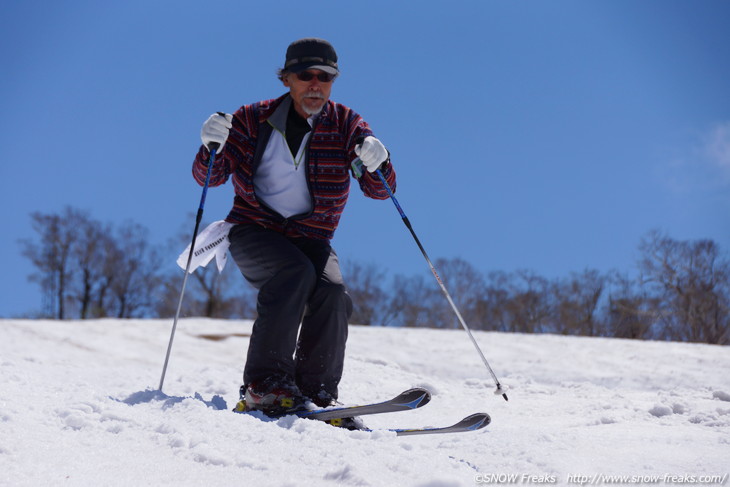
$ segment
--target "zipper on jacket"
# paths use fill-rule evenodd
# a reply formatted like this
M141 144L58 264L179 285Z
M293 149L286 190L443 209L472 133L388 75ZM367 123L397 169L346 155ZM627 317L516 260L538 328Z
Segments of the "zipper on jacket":
M305 146L302 156L304 159L304 166L306 173L306 178L307 188L310 196L311 208L309 212L289 217L285 217L272 208L267 205L256 195L255 186L253 191L255 199L262 208L273 216L279 218L281 223L285 229L292 220L296 221L308 218L313 215L316 201L312 187L312 183L310 179L309 164L309 149L317 127L321 117L322 112L315 120L311 128L311 134ZM254 161L252 169L252 183L257 170L260 159ZM285 134L278 130L267 118L266 123L273 129L280 133L286 141ZM266 146L270 141L270 134L266 141ZM312 176L316 179L317 174L312 172ZM262 154L266 147L261 148Z
M260 207L273 216L279 219L281 224L286 228L291 220L295 221L305 219L309 217L314 213L315 205L315 199L310 178L308 157L304 157L304 169L307 173L306 178L307 189L310 197L311 208L309 212L290 216L291 217L285 217L268 205L256 195L255 186L254 189L254 196ZM311 141L311 136L305 148L303 155L307 155L309 148L309 144ZM254 178L255 176L255 168L254 170Z
M306 153L308 149L309 143L305 146L305 150L302 153L298 160L297 159L296 154L293 153L287 141L285 132L283 132L276 127L267 119L267 123L271 126L273 130L277 131L282 137L289 152L292 157L292 160L294 164L295 170L299 171L298 170L301 163L302 159L306 159ZM311 135L309 139L311 141Z

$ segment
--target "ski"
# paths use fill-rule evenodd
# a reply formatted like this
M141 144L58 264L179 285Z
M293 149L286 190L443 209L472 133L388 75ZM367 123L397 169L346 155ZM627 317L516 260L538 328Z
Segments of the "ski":
M401 393L389 400L381 402L363 405L355 406L329 407L320 409L299 411L291 413L301 418L313 419L325 421L329 420L376 414L387 413L417 409L427 404L431 398L430 392L422 388L413 388Z
M332 407L309 410L294 411L273 417L272 419L289 415L294 415L300 418L311 419L327 422L362 416L412 410L422 407L429 403L431 395L428 390L421 388L414 388L405 391L386 401L362 405ZM475 431L483 428L490 424L491 418L487 413L475 413L450 426L440 427L405 428L363 428L359 430L368 432L383 431L393 432L398 436L455 433ZM239 403L233 412L244 413L243 404Z
M395 432L397 436L403 436L452 433L457 433L475 431L485 427L491 423L491 417L485 413L475 413L450 426L444 427L430 427L406 429L387 429L387 431ZM378 429L367 429L364 431L378 431Z

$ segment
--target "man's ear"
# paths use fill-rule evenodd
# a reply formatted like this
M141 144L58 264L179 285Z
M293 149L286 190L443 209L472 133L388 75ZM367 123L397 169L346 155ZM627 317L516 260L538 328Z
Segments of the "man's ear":
M289 87L290 86L289 79L290 73L288 73L283 75L281 80L283 84L285 87Z

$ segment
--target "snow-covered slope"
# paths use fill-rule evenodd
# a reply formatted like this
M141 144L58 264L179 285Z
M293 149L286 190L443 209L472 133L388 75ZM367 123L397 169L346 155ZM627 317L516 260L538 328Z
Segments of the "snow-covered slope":
M607 475L626 475L630 481L670 483L673 477L695 481L727 478L730 467L730 348L705 345L476 332L476 337L503 384L510 386L509 403L492 394L494 386L466 335L461 331L352 327L340 399L357 404L385 398L415 385L433 390L433 402L420 410L365 418L370 428L447 425L473 412L488 411L494 420L486 429L468 434L398 438L387 432L348 432L314 421L286 418L272 423L229 412L236 401L251 322L188 319L179 323L162 399L144 391L157 388L172 322L165 320L59 322L0 320L0 485L23 486L56 485L195 485L317 486L338 485L379 486L469 486L492 483L536 484L540 480L560 485L582 480L610 480ZM217 394L225 400L228 409L218 410L210 401Z

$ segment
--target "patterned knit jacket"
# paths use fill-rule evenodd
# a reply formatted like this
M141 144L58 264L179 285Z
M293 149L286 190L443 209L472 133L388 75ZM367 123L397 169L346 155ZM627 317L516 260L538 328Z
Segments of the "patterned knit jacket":
M271 125L266 122L282 101L288 97L288 93L278 98L243 106L233 116L232 129L221 153L217 154L211 172L210 187L223 185L231 176L235 193L233 207L225 220L235 224L256 224L279 232L287 236L331 240L345 206L349 194L351 167L351 162L356 156L353 148L365 137L373 134L367 123L356 113L346 106L328 101L313 127L304 162L313 209L308 213L285 218L258 200L254 190L254 175L272 131ZM388 193L377 175L365 171L358 181L362 192L368 197L376 199L388 199ZM203 144L196 157L193 166L193 176L199 184L204 185L208 166L209 152ZM389 161L380 169L391 187L395 192L395 173Z

